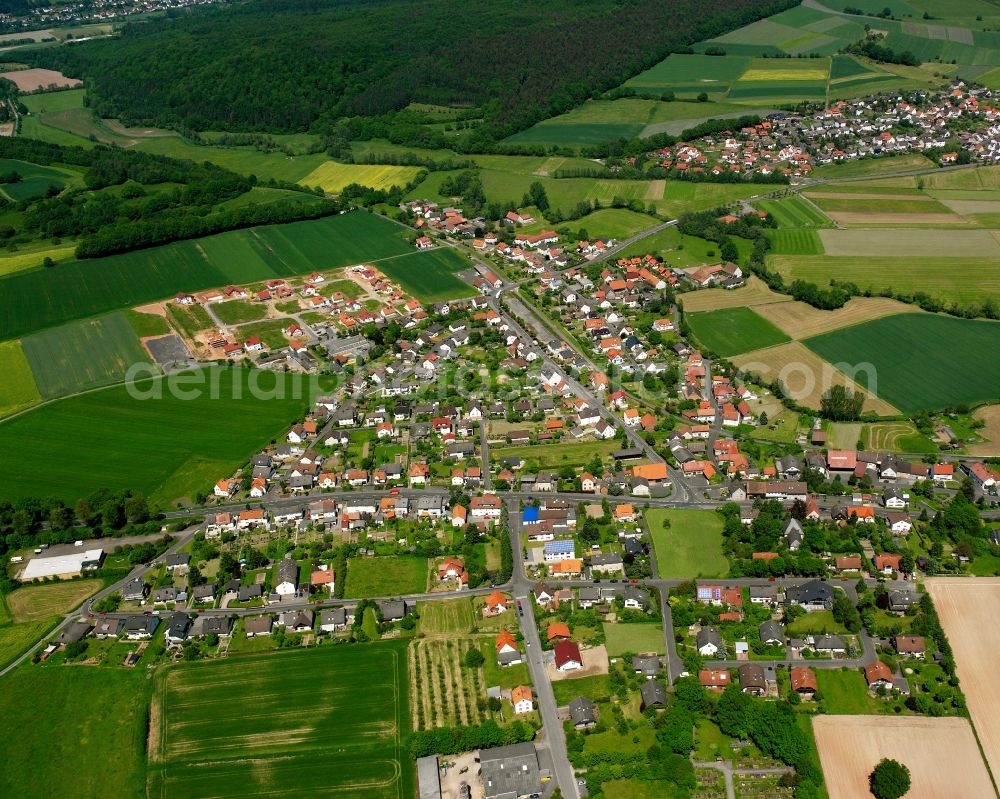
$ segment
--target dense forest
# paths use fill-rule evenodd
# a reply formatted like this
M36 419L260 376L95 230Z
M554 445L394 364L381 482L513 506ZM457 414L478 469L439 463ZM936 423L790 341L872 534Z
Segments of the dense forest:
M157 19L127 24L121 36L65 48L50 48L24 54L31 64L56 68L87 81L91 106L100 116L121 118L125 123L203 130L290 132L330 130L335 120L395 113L413 102L482 108L485 122L468 133L488 143L576 105L688 45L796 5L796 0L541 0L529 4L508 0L471 0L458 8L446 0L259 0L217 8L192 10L180 19Z

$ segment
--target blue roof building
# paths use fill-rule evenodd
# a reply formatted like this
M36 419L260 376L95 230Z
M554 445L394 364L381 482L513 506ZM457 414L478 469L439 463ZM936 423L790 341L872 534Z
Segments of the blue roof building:
M529 506L524 509L522 515L522 524L537 524L539 520L539 508L536 506Z

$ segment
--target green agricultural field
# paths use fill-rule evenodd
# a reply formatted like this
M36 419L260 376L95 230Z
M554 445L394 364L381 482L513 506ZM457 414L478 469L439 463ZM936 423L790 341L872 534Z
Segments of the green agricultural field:
M267 309L265 305L244 300L232 300L226 302L215 304L212 309L213 313L225 324L232 325L263 320L267 315Z
M759 194L771 192L775 187L761 184L746 183L726 184L703 183L680 180L666 182L662 203L657 203L657 211L676 218L686 212L710 209Z
M414 769L404 744L404 732L410 728L406 644L398 641L347 647L333 647L243 656L188 664L159 673L153 703L148 796L211 799L335 794L346 799L409 799L415 791Z
M664 579L725 576L730 566L722 551L722 536L723 522L720 516L712 511L680 509L647 509L645 513L646 523L654 545L659 576Z
M642 73L626 81L625 86L633 88L638 92L662 93L671 90L679 96L695 96L702 92L710 94L724 94L746 69L751 59L738 57L717 57L701 55L679 55L675 54Z
M404 241L405 229L379 216L361 211L309 221L247 229L102 258L66 262L53 269L20 272L0 278L0 340L66 322L173 296L178 291L193 292L221 286L330 269L411 253L413 248Z
M20 341L0 342L0 374L4 375L0 383L0 418L7 416L39 403L41 397L30 366L25 356Z
M566 123L546 122L515 134L504 141L514 144L551 144L565 146L582 146L600 144L636 137L646 126L640 123Z
M758 209L771 215L781 228L817 228L832 227L832 223L815 205L798 195L792 195L781 199L761 201L755 204Z
M56 263L74 258L75 245L69 245L54 247L46 243L36 247L19 248L16 252L0 252L0 277L23 270L41 267L45 258L49 257Z
M47 400L123 381L133 366L150 363L150 358L140 344L132 327L124 313L118 312L106 316L71 323L30 335L22 339L22 346L42 397ZM142 369L142 376L149 376L149 369Z
M613 100L598 99L589 101L566 113L544 121L507 139L511 143L538 143L577 146L610 142L639 135L648 136L657 132L678 133L707 119L748 114L747 108L735 105L678 101L670 102L632 97Z
M686 319L699 341L708 349L722 356L728 356L740 354L787 342L791 339L771 323L748 308L739 307L706 312L689 314Z
M768 266L789 280L802 279L826 287L832 279L851 282L863 290L877 292L890 287L893 291L911 294L921 292L946 302L969 303L980 303L987 299L1000 300L1000 258L945 256L928 257L867 255L861 256L800 255L796 256L776 254L767 257Z
M53 185L61 191L68 183L78 180L78 176L71 171L10 159L0 159L0 175L17 174L21 179L15 182L7 182L0 184L0 190L11 200L15 202L44 196Z
M628 238L642 231L655 225L659 222L652 217L622 208L610 208L596 211L570 223L572 229L586 231L588 239L613 239L620 240Z
M382 165L367 165L345 164L332 161L327 161L305 176L299 182L309 187L318 186L328 193L336 194L349 184L358 184L378 190L388 190L394 186L402 188L411 183L422 170L418 167Z
M811 195L810 199L822 211L828 213L856 213L877 215L882 214L948 214L952 211L943 204L926 197L915 197L911 199L879 198L829 198Z
M352 558L348 560L347 578L344 595L353 598L386 597L408 595L422 593L427 590L428 573L428 561L424 558L405 556L381 556L365 558Z
M822 255L824 251L823 243L815 230L811 229L780 228L768 230L767 235L771 242L771 252L777 254L800 255Z
M131 488L153 498L154 504L168 504L181 497L193 498L198 491L207 491L220 476L231 474L249 455L278 436L311 405L310 393L325 390L321 384L311 388L305 378L239 369L208 369L130 386L119 386L56 401L0 424L0 451L26 454L13 456L13 465L0 485L0 500L39 495L39 485L46 485L45 493L71 502L100 488L116 490ZM45 458L27 457L29 452L45 451ZM192 398L184 398L188 391L200 394Z
M654 652L658 654L663 654L665 650L665 638L662 625L658 623L605 623L603 627L608 655L612 657L619 657L627 653L637 654Z
M400 257L389 258L377 263L378 268L389 278L400 283L404 291L424 302L430 303L456 299L472 296L475 292L474 288L460 279L457 273L470 268L469 262L454 248L445 246L423 251L411 252Z
M76 667L54 668L34 667L19 669L4 678L4 690L0 692L0 714L5 742L5 768L0 770L0 795L41 797L55 794L83 799L103 799L110 797L141 799L145 796L145 752L147 693L146 675L140 670ZM24 722L30 696L31 723ZM109 769L108 760L112 751L115 766ZM71 706L77 709L71 714L65 710Z
M803 343L831 363L870 364L872 368L858 370L855 380L906 413L922 410L933 410L960 403L973 404L996 400L1000 377L1000 359L984 355L997 352L1000 347L1000 322L977 321L932 314L899 314L852 326L811 338Z

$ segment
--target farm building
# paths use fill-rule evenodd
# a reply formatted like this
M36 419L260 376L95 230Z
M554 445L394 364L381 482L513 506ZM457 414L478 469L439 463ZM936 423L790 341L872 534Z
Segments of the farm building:
M22 574L20 579L25 582L50 578L68 579L81 576L84 571L98 569L104 559L104 553L100 548L66 555L39 558L34 558L29 561Z

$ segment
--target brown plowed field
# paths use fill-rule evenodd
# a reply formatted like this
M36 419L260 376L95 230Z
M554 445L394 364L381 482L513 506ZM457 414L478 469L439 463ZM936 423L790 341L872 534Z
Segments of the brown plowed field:
M976 743L972 729L967 720L960 718L895 717L885 716L845 716L823 715L813 719L813 728L830 799L871 799L868 777L881 758L891 758L903 763L911 772L911 788L905 795L906 799L944 799L948 797L975 797L985 799L996 795Z

